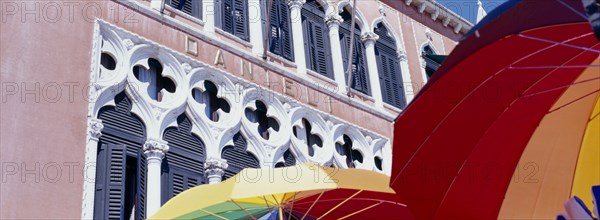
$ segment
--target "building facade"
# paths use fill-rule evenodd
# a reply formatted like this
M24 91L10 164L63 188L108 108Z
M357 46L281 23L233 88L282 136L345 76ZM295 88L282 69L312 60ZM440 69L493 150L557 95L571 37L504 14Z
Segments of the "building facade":
M393 121L426 82L435 66L425 55L449 53L463 34L469 30L470 24L433 1L358 1L355 7L351 1L313 0L266 1L258 0L165 0L105 1L32 1L2 2L1 51L2 96L1 127L2 190L0 196L2 211L0 218L26 218L143 219L150 216L172 197L195 185L217 183L238 173L245 168L283 167L308 162L334 167L367 169L389 175L391 171L391 147L393 140Z

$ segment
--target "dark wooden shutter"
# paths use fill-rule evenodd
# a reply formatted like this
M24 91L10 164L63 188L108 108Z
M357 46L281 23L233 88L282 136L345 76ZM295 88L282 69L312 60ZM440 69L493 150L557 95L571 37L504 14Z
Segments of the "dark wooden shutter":
M258 159L248 152L247 151L247 143L243 136L238 132L233 138L234 146L227 146L223 149L222 154L222 158L228 161L228 167L225 171L224 180L229 178L240 172L243 168L259 168L260 166Z
M364 46L361 40L360 34L361 32L359 26L351 27L355 29L354 31L354 42L352 54L352 60L349 60L350 56L349 51L350 46L351 22L352 17L350 13L345 9L341 14L344 21L340 26L340 35L342 50L342 54L344 65L344 69L347 80L348 74L348 62L352 63L352 68L351 72L352 76L352 88L364 94L370 95L370 92L364 52Z
M248 40L249 37L248 32L248 20L247 5L246 0L233 0L234 5L234 9L232 12L234 31L234 35L244 40Z
M377 59L377 64L379 72L380 85L383 97L383 101L389 104L402 109L406 107L406 102L401 75L400 61L397 56L395 39L388 33L387 28L380 23L375 29L375 33L379 35L379 40L375 43L375 48Z
M248 6L246 0L217 0L215 1L217 16L216 25L224 31L234 35L244 40L249 40L248 21Z
M279 12L278 7L279 9L279 4L277 1L273 1L271 6L270 15L269 20L270 18L270 25L268 33L269 39L269 51L273 53L278 55L282 55L281 52L281 44L279 28ZM269 4L267 0L267 4Z
M202 19L202 0L170 0L169 5L174 8L179 10L187 14L199 19Z
M306 59L308 68L320 74L333 79L331 68L331 61L329 40L328 29L324 21L324 9L315 1L307 1L302 10L302 18L304 29L304 35Z
M163 204L180 193L186 190L204 183L203 178L204 180L203 174L185 169L180 168L176 166L169 167L169 171L165 183L164 181L163 189L162 196Z
M293 61L293 57L292 42L290 28L289 6L287 5L287 1L278 1L273 1L270 13L270 25L269 34L269 50L273 53L281 56L288 60Z
M130 201L135 204L136 210L135 216L142 219L145 218L145 187L146 165L145 157L141 154L140 149L145 140L145 129L143 123L134 115L130 111L132 107L132 102L127 96L124 91L115 96L115 106L106 106L101 109L98 118L102 120L104 125L103 134L100 138L97 160L96 195L94 209L96 210L94 215L96 219L105 219L112 218L117 216L124 217L130 214L120 211L123 209L132 207L132 204L125 204L125 201ZM126 190L126 177L132 175L138 184L131 184L130 188ZM129 165L137 163L134 170L128 170L126 160L138 160L136 161L129 161ZM127 198L134 195L136 195L136 198ZM125 173L130 171L135 173ZM125 195L127 190L130 192Z
M137 200L135 208L136 210L137 219L146 219L146 202L147 172L147 161L142 149L140 149L138 154L137 177Z
M281 43L282 51L282 56L288 60L293 61L293 51L291 31L291 23L289 7L286 1L277 1L279 4L279 26L280 32L279 34Z
M296 165L296 159L292 152L289 150L287 150L284 154L285 166L292 166Z
M102 144L98 152L97 169L96 190L94 218L97 219L120 219L125 216L123 212L124 198L126 154L126 145Z
M221 29L229 33L233 33L234 28L233 27L233 10L234 12L233 5L233 1L235 0L219 0L222 2L221 7L222 12L221 15L222 19L221 20Z
M368 77L366 69L364 51L364 46L359 35L356 35L354 39L355 39L354 43L353 60L354 84L353 82L354 89L368 95L370 94L369 86ZM355 33L361 33L358 29Z
M162 178L164 182L162 186L162 202L163 204L176 195L181 192L192 187L205 183L204 178L205 144L200 139L191 132L192 128L192 123L184 113L177 118L177 127L170 127L165 130L164 139L169 143L169 151L163 161L162 170Z

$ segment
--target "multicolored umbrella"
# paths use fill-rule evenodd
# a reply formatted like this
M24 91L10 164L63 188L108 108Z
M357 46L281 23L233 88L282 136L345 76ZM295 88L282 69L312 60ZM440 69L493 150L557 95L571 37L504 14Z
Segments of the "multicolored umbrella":
M572 182L578 157L584 159L583 155L562 153L554 150L559 148L592 151L599 146L590 141L590 150L582 145L588 119L600 91L600 42L594 35L580 0L511 0L493 11L465 37L449 56L424 88L396 121L395 128L391 185L418 219L497 219L502 208L505 219L511 213L526 213L538 217L553 218L570 195L573 184L549 186L553 175ZM538 183L552 199L538 199L536 189L521 190L513 196L520 199L510 200L507 190L512 185L533 186ZM532 146L538 146L536 153L546 155L544 162L528 164L522 159ZM599 160L587 159L591 167L598 166ZM568 173L556 167L570 167ZM516 170L521 172L519 178L515 180ZM530 178L533 171L538 175ZM549 155L546 151L555 152Z
M305 164L290 167L261 169L245 169L235 176L219 184L198 186L185 191L168 201L151 219L280 219L392 219L398 217L405 219L413 219L405 205L400 203L394 192L389 186L389 177L375 172L357 169L339 169L319 166L311 164Z

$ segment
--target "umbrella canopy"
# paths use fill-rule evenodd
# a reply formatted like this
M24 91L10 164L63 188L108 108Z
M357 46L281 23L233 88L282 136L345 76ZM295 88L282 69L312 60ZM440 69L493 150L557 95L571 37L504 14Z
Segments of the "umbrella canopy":
M372 171L353 169L339 169L319 166L311 164L304 164L290 167L262 169L245 169L235 176L219 184L198 186L185 191L168 201L151 219L304 219L362 219L367 218L390 219L396 216L409 219L413 218L404 204L400 203L394 192L389 186L389 177Z
M512 177L521 156L544 118L560 112L566 108L552 109L568 88L578 85L599 85L600 67L596 64L600 51L600 42L596 39L584 12L582 2L577 0L519 1L513 0L500 6L472 29L444 62L441 67L397 120L395 124L391 185L417 218L488 219L497 218ZM595 97L597 90L565 102L567 107L586 97ZM592 76L586 79L579 78L587 69ZM583 117L589 116L590 109ZM561 203L568 197L567 193Z

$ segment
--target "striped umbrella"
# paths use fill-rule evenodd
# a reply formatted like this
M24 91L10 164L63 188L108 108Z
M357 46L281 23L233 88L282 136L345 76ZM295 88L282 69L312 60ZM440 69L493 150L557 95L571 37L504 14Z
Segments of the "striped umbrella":
M198 186L185 191L168 201L151 219L276 219L280 220L287 219L393 219L399 217L403 219L414 219L405 206L399 201L394 192L389 186L389 176L370 171L357 169L342 169L323 167L312 164L304 164L283 168L245 169L233 177L219 184Z

